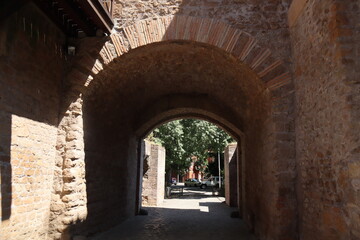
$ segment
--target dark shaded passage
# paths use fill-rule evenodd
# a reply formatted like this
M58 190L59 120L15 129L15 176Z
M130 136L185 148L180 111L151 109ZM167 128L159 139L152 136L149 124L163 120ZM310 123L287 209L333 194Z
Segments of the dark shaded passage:
M92 240L116 240L120 239L125 240L134 240L157 239L161 240L184 239L221 239L225 240L230 239L237 239L252 240L256 238L249 234L243 221L237 218L230 218L231 212L236 210L225 205L223 197L211 196L210 189L204 190L185 188L183 197L165 200L163 204L159 207L150 207L144 208L149 212L149 216L137 216L130 219L108 231L93 237ZM204 194L202 198L198 198L202 190ZM196 193L194 196L192 192Z

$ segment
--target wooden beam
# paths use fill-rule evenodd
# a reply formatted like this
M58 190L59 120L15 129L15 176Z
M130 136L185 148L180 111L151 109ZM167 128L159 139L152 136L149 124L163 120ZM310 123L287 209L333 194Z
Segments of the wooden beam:
M111 17L97 0L83 0L76 2L69 0L0 0L0 22L6 19L28 2L34 2L50 20L66 34L66 35L76 37L77 31L81 30L89 36L93 36L96 35L96 30L101 29L105 32L110 33L113 26ZM68 25L68 21L72 21L72 25Z
M79 1L78 3L85 12L91 19L98 28L103 30L105 32L110 33L113 26L113 22L108 13L106 13L104 9L101 5L98 0L82 0L84 1Z
M96 26L92 22L87 19L86 13L81 10L78 5L74 4L74 3L67 0L58 0L54 1L44 0L33 0L40 9L67 35L75 37L77 36L77 31L80 30L84 32L89 36L94 36L96 33ZM72 21L72 24L76 24L76 27L69 26L67 21ZM64 17L66 18L66 22L62 22Z
M87 21L81 16L85 13L81 13L77 7L78 6L71 5L69 1L65 0L57 0L58 5L59 7L64 9L64 11L68 14L69 18L73 20L79 27L81 29L88 35L91 36L95 35L96 31L91 25L93 25Z
M61 23L58 15L54 13L54 9L50 7L49 2L50 1L34 0L34 2L39 9L58 27L62 32L69 36L73 36L75 37L72 31L72 29L68 29L65 25Z

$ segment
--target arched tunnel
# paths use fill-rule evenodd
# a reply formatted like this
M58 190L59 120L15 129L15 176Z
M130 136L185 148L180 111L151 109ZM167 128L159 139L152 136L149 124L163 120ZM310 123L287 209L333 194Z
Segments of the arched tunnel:
M67 240L80 239L109 229L140 213L141 203L142 139L159 125L175 119L194 118L211 122L228 132L238 143L238 157L236 169L237 212L252 233L260 240L360 239L360 192L359 135L360 130L359 83L359 2L352 0L274 0L270 1L248 0L182 0L160 1L91 0L85 1L69 0L2 1L0 9L0 238L12 240L45 239Z
M155 127L169 120L187 117L193 117L207 120L220 126L242 143L245 173L243 186L245 188L241 206L244 216L248 216L251 225L260 224L270 220L268 200L272 198L278 190L274 185L276 181L270 173L275 168L270 158L274 144L270 132L275 126L271 116L271 94L265 85L251 69L223 50L206 44L189 41L168 41L147 45L133 50L116 59L92 79L83 98L83 110L87 205L88 214L85 221L72 231L78 232L101 229L101 226L108 226L136 213L139 209L139 157L139 142ZM259 218L255 224L255 215ZM269 183L269 187L263 183Z

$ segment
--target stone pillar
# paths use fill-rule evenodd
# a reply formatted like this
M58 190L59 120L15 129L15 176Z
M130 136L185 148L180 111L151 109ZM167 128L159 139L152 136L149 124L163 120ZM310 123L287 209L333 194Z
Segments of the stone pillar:
M158 145L145 141L145 148L144 167L142 191L142 204L146 206L146 205L151 206L157 206L163 202L164 198L165 174L165 149Z
M226 204L232 207L236 207L237 205L237 151L237 145L238 144L234 143L229 145L225 148L224 159L225 181L225 194Z
M58 154L55 164L54 181L52 200L50 208L50 221L49 236L53 239L70 239L69 226L77 222L86 219L87 213L87 199L85 173L85 165L83 120L82 115L82 98L80 96L72 102L59 125L57 146Z

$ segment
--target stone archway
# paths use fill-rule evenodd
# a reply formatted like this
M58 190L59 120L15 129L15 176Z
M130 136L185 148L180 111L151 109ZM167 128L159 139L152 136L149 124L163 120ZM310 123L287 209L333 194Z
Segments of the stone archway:
M170 40L186 40L204 43L221 48L249 66L266 84L269 89L272 90L291 83L291 76L285 64L279 59L273 57L271 51L258 45L256 39L249 34L220 21L204 18L199 18L187 16L168 16L154 20L144 20L136 23L110 35L112 41L106 43L100 52L103 62L108 64L118 57L131 50L148 44ZM96 74L103 69L102 64L98 62L94 66L93 73Z
M136 136L140 139L145 137L155 128L168 121L184 118L199 118L213 123L224 129L226 131L235 139L239 140L243 134L241 120L236 118L231 109L227 109L205 96L174 95L176 96L165 96L153 102L142 110L144 117L135 122L134 125Z
M260 90L268 100L266 124L268 129L262 133L263 151L268 153L268 159L263 168L269 168L263 181L271 181L272 189L268 189L268 202L257 197L253 204L264 206L264 213L259 212L252 206L245 218L258 234L269 237L282 236L293 237L296 223L295 191L294 187L295 167L292 103L293 105L293 90L291 78L287 66L280 60L273 57L270 50L263 48L257 44L256 40L248 34L218 21L184 16L163 17L156 20L144 20L113 34L105 41L97 39L83 43L74 67L68 76L68 98L64 105L64 117L59 127L58 150L60 157L57 164L58 169L55 175L56 181L53 197L53 206L58 206L62 211L52 211L53 224L62 225L65 233L69 226L88 218L88 195L86 191L83 114L83 96L92 94L92 85L107 85L105 79L107 74L114 76L114 69L121 67L123 56L131 58L131 53L137 54L145 48L160 48L169 45L177 46L196 43L203 47L220 51L239 64L234 66L242 66L239 71L243 68L256 80ZM261 194L257 188L251 190L255 196ZM136 141L127 147L136 149ZM227 118L225 125L231 128ZM235 123L239 124L240 120Z

